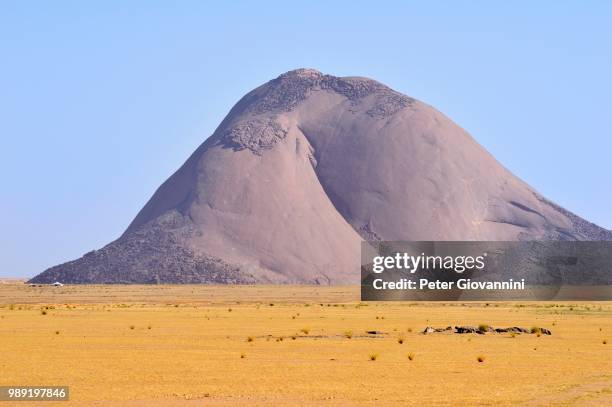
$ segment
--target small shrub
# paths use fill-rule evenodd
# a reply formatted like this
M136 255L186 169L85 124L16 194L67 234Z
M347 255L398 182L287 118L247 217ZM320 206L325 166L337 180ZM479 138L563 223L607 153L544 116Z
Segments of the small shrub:
M47 315L47 311L43 309L42 311L41 309L41 315Z
M533 326L535 327L532 327L530 332L533 334L541 334L541 328L537 327Z
M348 339L351 339L353 336L353 332L349 330L344 332L344 336Z
M232 312L232 308L228 308L228 312Z
M409 353L408 355L408 359L411 361L413 361L415 357L414 353Z
M490 327L488 324L480 324L478 327L478 329L479 331L484 333L489 331Z
M412 328L407 328L407 332L411 333L413 330Z
M131 330L134 330L135 328L134 324L133 326L132 324L130 327Z
M400 345L404 343L404 338L400 336L397 340L398 344L400 344Z
M254 337L252 336L248 336L247 338L247 342L252 342L254 341Z
M310 329L308 328L302 328L300 331L306 335L308 335L310 331Z
M606 345L607 343L607 339L604 339L602 342L602 344Z
M297 336L296 338L296 335L292 335L291 338L292 340L296 340Z
M477 360L479 363L483 363L485 361L485 357L483 355L479 355L477 358Z
M146 328L149 330L153 329L152 328L150 325Z
M56 333L54 334L59 335L60 333L60 331L58 330L54 332Z
M371 353L369 356L369 360L372 361L376 361L378 357L379 356L375 353Z
M246 354L245 353L241 353L240 356L241 360L242 359L246 358Z

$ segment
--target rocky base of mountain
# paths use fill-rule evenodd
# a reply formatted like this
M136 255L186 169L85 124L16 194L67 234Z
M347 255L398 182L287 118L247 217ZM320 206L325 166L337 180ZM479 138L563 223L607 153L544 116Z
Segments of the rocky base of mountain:
M199 283L222 284L246 284L256 282L253 278L241 272L239 268L228 263L219 258L194 252L182 243L184 238L192 233L188 223L178 212L174 211L167 214L129 234L118 239L99 250L91 251L80 258L48 269L28 282L33 283L52 283L56 281L74 284L124 284L128 283L151 284L195 284Z
M569 218L572 224L572 234L570 235L562 231L560 231L552 236L549 236L550 240L576 240L576 236L580 236L580 240L599 241L612 241L612 230L608 230L585 220L571 212L543 197L539 196L537 197L542 202L552 207L557 211Z

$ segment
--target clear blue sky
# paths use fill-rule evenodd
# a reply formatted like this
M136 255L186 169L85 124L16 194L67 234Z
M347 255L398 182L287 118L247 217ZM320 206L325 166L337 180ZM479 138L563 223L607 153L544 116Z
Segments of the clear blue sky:
M473 135L508 168L555 202L602 226L612 229L612 137L610 130L612 115L612 1L442 2L322 2L86 1L5 1L0 3L0 135L1 139L0 276L32 276L49 266L78 257L117 238L154 191L213 131L234 103L246 92L285 71L299 67L312 67L330 74L368 76L437 107Z

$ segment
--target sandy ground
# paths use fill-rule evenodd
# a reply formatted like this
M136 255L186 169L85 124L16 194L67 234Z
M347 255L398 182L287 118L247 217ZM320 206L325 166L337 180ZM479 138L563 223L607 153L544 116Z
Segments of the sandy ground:
M358 287L264 286L92 286L32 287L12 282L0 285L0 385L70 385L70 402L45 402L44 406L155 406L314 405L335 406L422 405L612 405L612 302L462 303L360 303ZM420 334L425 326L476 325L484 323L496 326L546 327L552 331L552 336L496 334ZM381 335L367 335L368 330L382 331ZM35 405L19 401L18 406Z

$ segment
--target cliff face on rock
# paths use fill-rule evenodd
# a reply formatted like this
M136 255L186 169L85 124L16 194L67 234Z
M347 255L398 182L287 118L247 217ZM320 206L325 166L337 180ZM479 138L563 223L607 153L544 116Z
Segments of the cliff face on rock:
M119 283L298 283L335 284L359 282L360 240L612 240L612 233L586 221L545 199L521 180L511 174L461 128L432 107L397 92L374 80L355 77L336 77L301 68L282 75L245 95L233 108L217 129L155 193L118 240L75 261L53 267L34 278L32 282Z

